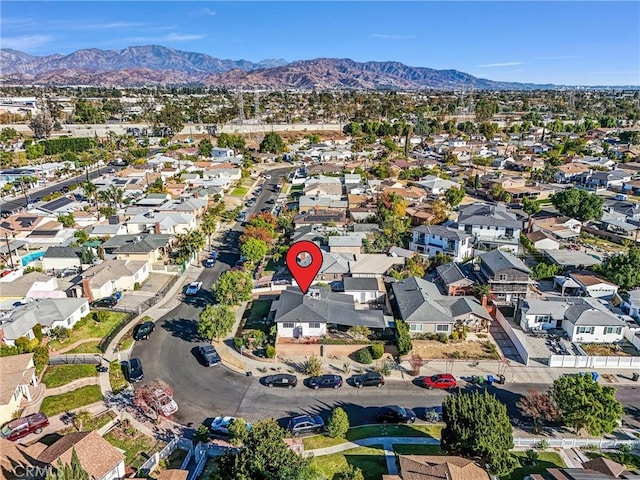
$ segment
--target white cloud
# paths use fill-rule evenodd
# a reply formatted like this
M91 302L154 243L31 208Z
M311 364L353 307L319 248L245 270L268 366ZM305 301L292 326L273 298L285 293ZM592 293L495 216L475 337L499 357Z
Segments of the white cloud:
M385 40L405 40L412 39L416 38L415 35L397 34L385 34L376 33L368 35L372 38L380 39Z
M141 27L146 25L145 23L135 22L108 22L104 23L89 24L81 26L82 29L111 29L126 28Z
M562 55L560 56L547 56L537 57L538 60L557 60L576 59L583 58L582 56L574 55Z
M171 33L161 38L161 40L168 41L187 41L198 40L203 38L207 35L201 34L183 34Z
M487 68L502 67L513 66L522 65L522 62L504 62L500 63L492 63L488 64L478 65L478 67Z
M29 51L44 46L52 41L53 37L49 35L39 35L24 35L9 37L4 37L0 38L0 47L24 51Z
M216 14L216 12L208 8L204 8L202 11L203 14L210 16L215 16Z

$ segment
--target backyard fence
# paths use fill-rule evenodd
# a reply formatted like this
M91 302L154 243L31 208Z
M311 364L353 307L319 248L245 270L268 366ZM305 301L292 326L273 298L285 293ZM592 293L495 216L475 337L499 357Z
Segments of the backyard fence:
M131 321L134 316L133 313L130 313L126 316L99 342L98 347L100 351L105 352L108 346L118 333ZM114 307L113 310L117 310Z
M549 358L549 367L576 368L610 368L633 369L640 369L640 357L603 356L584 356L562 355L551 355Z
M99 354L61 354L59 355L50 355L48 363L50 365L58 365L81 364L91 364L98 365L102 363L102 356Z
M146 477L157 468L161 460L163 460L167 458L178 448L185 450L188 452L192 452L193 448L192 441L176 436L161 450L154 454L141 465L137 471L132 474L130 478Z
M601 438L597 438L593 439L572 437L568 438L526 437L514 437L514 448L534 448L541 444L546 444L550 448L570 449L574 448L595 447L599 449L610 449L618 447L621 445L628 445L632 448L640 447L640 439L636 440L609 439Z
M502 327L506 334L512 342L516 349L519 355L522 359L525 365L529 365L529 355L527 350L517 335L514 331L509 322L500 311L500 310L496 308L494 317L499 325Z

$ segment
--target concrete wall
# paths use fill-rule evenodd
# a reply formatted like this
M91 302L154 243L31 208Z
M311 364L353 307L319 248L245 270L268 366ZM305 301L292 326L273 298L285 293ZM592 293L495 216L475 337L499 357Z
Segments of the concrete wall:
M333 356L347 356L369 345L366 344L346 345L323 345L316 343L309 344L295 343L276 343L276 352L278 356L297 355L312 355L328 357ZM393 345L385 345L385 352L394 356L398 356L397 347Z
M560 355L552 355L549 359L549 367L576 368L624 368L635 369L640 368L640 357L597 356L582 356Z
M527 350L513 330L510 324L498 309L496 308L492 315L494 318L503 329L514 345L525 365L528 365L529 361L529 355Z

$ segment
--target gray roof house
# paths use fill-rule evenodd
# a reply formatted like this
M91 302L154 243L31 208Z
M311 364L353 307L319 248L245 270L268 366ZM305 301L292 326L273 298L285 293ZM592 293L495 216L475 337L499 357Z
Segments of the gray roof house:
M493 250L478 256L479 264L478 276L485 283L489 285L494 299L501 302L510 302L526 296L528 288L531 283L530 276L531 271L520 259L510 253L499 250Z
M433 283L417 277L411 277L392 284L392 303L398 316L409 325L410 332L415 334L424 333L440 333L451 334L456 326L461 324L476 327L488 327L492 319L489 313L475 297L465 296L446 296L441 294L437 286Z
M507 211L505 204L470 204L459 207L460 213L457 221L458 229L474 236L476 245L485 247L489 249L498 248L508 249L514 253L518 253L519 247L519 238L524 223L517 219L517 215Z
M45 271L50 271L54 270L59 271L67 269L76 269L81 267L82 263L82 248L76 247L51 246L47 250L45 254L42 258L42 266Z
M474 284L474 281L472 277L472 272L468 271L467 266L462 267L457 263L451 262L447 264L437 266L436 269L437 274L436 281L440 282L446 294L452 296L468 293Z

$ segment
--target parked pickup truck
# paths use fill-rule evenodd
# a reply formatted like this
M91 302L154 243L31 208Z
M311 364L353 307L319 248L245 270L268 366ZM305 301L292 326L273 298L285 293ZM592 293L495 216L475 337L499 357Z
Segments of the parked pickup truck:
M41 413L36 413L24 417L13 420L4 425L0 431L0 435L7 440L14 441L24 437L32 433L40 434L44 428L49 425L49 420L45 414Z

